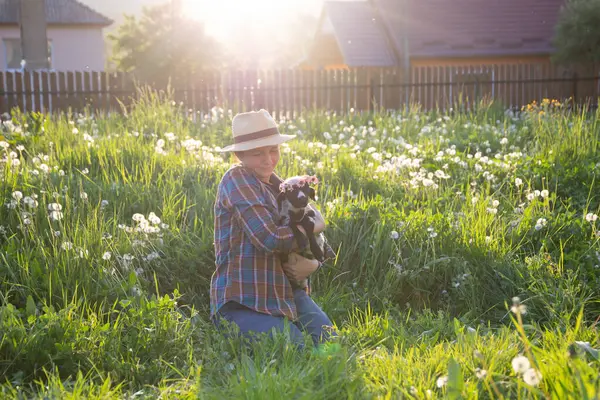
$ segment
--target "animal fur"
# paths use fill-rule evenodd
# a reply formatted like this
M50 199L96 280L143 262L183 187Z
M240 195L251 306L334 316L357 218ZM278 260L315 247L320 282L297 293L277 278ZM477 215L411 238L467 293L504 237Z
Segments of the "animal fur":
M315 200L315 190L310 185L311 183L318 184L318 179L313 176L299 176L286 179L280 184L280 192L277 198L279 215L280 215L280 224L290 226L294 233L297 243L301 248L300 255L310 259L316 259L321 262L324 260L325 248L325 240L322 234L314 234L314 227L316 219L316 214L308 205L310 199ZM305 288L308 284L308 279L301 282L290 280L293 288ZM306 233L306 239L308 239L308 247L303 246L305 238L297 226L302 226ZM287 257L284 257L283 262L287 261Z

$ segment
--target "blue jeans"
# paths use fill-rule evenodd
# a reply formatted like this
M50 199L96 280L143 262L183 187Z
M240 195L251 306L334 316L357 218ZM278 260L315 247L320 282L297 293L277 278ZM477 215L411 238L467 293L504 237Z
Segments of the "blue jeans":
M301 289L294 290L294 297L298 316L297 320L292 323L288 323L290 335L292 342L302 348L304 345L302 330L311 336L314 345L321 343L332 337L338 335L331 329L332 325L331 321L315 302L311 299L305 291ZM223 319L227 321L232 322L239 327L240 332L244 337L252 338L252 333L265 333L272 334L273 330L279 332L283 332L286 324L287 317L279 317L257 312L236 302L228 302L220 308L215 319L217 327L221 325L219 320Z

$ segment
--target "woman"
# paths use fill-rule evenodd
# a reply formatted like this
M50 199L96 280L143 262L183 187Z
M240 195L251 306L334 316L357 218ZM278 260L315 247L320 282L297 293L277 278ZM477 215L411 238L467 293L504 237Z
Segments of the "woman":
M319 261L305 258L293 252L298 247L290 227L276 225L277 208L276 197L281 180L274 172L280 158L279 145L295 137L294 135L280 135L275 122L266 110L236 114L232 123L234 144L223 149L226 153L233 151L241 163L230 168L224 175L219 185L214 207L215 215L215 236L216 270L211 279L211 317L218 327L220 319L224 319L237 325L243 335L252 337L252 333L270 333L274 330L283 331L285 326L289 325L291 339L302 348L304 342L301 330L309 333L315 345L336 334L331 330L332 322L303 289L293 290L287 276L298 281L305 279L320 267ZM325 230L325 223L320 213L316 210L315 233ZM288 261L282 265L281 254L289 254ZM327 258L335 255L327 245Z

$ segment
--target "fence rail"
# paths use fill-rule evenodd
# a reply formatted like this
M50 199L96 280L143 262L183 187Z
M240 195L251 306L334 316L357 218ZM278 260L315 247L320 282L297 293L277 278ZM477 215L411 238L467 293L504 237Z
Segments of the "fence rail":
M205 71L171 84L175 101L184 103L186 108L207 113L213 106L226 106L238 110L265 108L277 115L297 113L307 108L318 108L344 112L354 109L358 111L369 111L375 109L401 109L412 104L418 104L424 109L452 107L460 97L467 108L485 97L496 100L508 107L518 107L543 98L572 98L574 102L595 104L600 94L600 65L581 66L568 70L546 63L539 64L479 65L452 67L413 67L408 70L397 68L367 68L324 70L285 70ZM24 111L55 112L69 110L79 111L86 107L107 111L120 109L120 103L127 105L137 96L135 76L131 74L82 71L68 72L0 72L0 112L6 112L16 107ZM167 85L154 82L152 86L157 89L165 89Z

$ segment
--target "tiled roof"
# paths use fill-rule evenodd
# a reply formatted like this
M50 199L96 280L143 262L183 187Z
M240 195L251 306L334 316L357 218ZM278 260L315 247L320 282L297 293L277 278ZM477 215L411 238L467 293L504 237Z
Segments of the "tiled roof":
M387 24L390 34L399 50L403 48L403 37L407 37L411 57L442 57L495 56L549 54L554 51L551 43L561 7L566 0L377 0L373 0Z
M478 57L532 55L544 55L553 53L552 38L560 10L567 0L368 0L360 2L329 1L324 4L325 16L330 18L347 66L382 66L398 64L407 44L410 59L429 57Z
M73 24L78 25L82 24L106 26L112 24L113 21L97 12L85 5L75 0L45 0L46 16L46 20L48 24L54 24L69 25ZM0 0L0 24L19 24L19 0Z
M367 2L350 2L328 1L324 3L326 14L334 28L335 36L347 66L392 66L396 64L395 56L391 47L387 41L383 25L376 15L372 6Z

